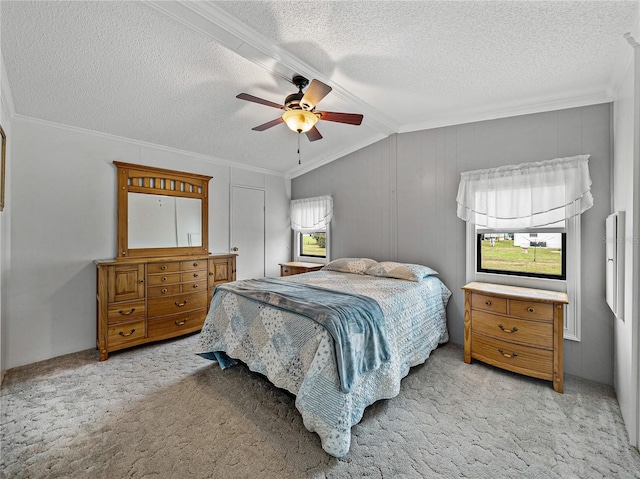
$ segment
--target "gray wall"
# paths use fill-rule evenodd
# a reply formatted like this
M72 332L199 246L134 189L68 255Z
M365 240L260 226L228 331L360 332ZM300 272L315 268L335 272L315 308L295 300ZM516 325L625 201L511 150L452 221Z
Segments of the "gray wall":
M334 218L332 222L332 258L366 256L378 260L395 260L429 265L440 272L440 277L453 293L447 310L451 342L463 344L463 296L460 289L465 283L465 224L456 217L456 195L461 172L586 153L590 154L590 171L593 183L594 207L583 214L581 250L582 266L582 342L565 341L565 372L606 384L613 383L613 339L612 318L605 301L604 246L604 221L610 210L611 124L611 103L480 122L395 135L292 180L292 199L328 194L334 197Z
M2 219L2 313L3 367L7 369L86 349L95 348L96 328L96 268L92 260L113 258L116 253L116 173L113 160L191 172L212 176L209 186L209 248L212 253L229 253L230 221L230 188L232 184L264 187L266 193L265 232L268 275L278 275L278 263L287 260L289 229L287 221L289 203L288 182L282 178L207 161L202 156L83 131L22 120L12 124L12 153L9 250L5 250L6 220ZM5 271L5 255L9 255L11 270Z

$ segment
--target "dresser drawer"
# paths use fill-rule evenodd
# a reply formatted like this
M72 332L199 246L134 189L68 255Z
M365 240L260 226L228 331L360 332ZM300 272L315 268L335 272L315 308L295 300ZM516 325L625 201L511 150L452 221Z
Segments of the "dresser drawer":
M124 303L113 303L108 305L108 324L113 324L138 320L143 320L145 317L145 300L139 300L141 301L136 301Z
M524 374L542 379L552 380L553 376L553 351L515 344L510 342L484 336L474 333L471 338L472 348L472 357L492 365L518 373Z
M147 274L161 273L165 273L174 272L180 271L180 262L166 262L162 263L149 263L147 266Z
M156 319L150 319L148 322L148 337L152 339L159 339L176 336L183 334L200 330L204 323L207 313L206 309L199 310L178 314Z
M182 282L191 282L196 281L207 280L207 270L198 270L196 271L185 272L181 274L181 278Z
M133 322L116 324L108 327L108 344L110 348L117 345L138 340L145 338L145 320Z
M205 270L206 272L207 266L207 260L193 260L189 261L180 261L180 271L186 271Z
M520 318L551 321L553 320L553 305L550 303L543 303L530 301L510 300L509 309L509 314Z
M544 322L529 321L503 316L499 316L477 310L473 314L473 323L472 327L473 331L479 333L499 339L527 344L535 347L539 347L553 349L553 324Z
M166 273L168 274L152 275L148 275L147 280L148 286L155 286L159 285L180 283L182 279L181 273Z
M489 296L474 293L472 296L472 308L491 312L500 313L507 313L507 299Z
M183 283L182 284L182 293L186 293L198 291L202 290L206 291L207 289L207 281L206 279L204 280L195 282Z
M158 286L148 287L147 292L148 298L154 298L170 296L182 293L182 283L177 283L175 284L169 284Z
M201 292L193 293L186 293L165 297L148 299L148 318L173 314L178 314L186 311L190 311L207 307L207 293L205 288Z

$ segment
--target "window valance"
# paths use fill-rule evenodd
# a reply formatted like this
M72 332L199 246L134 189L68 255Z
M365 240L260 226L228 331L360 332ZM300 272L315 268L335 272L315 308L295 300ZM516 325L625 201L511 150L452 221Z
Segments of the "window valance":
M290 213L291 223L291 228L297 232L307 233L324 230L331 221L333 213L333 201L331 196L320 196L311 198L292 200Z
M499 230L517 230L558 224L566 219L584 212L594 204L590 190L591 182L588 167L589 154L576 156L467 172L462 172L457 198L457 217L479 226Z

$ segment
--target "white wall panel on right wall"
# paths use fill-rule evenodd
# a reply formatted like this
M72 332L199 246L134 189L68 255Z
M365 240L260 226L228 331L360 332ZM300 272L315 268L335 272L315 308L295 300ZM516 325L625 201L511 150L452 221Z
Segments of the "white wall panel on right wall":
M637 250L637 217L638 213L636 209L638 192L637 147L637 110L640 99L636 97L637 84L640 80L635 73L639 65L635 65L633 59L633 50L627 45L623 45L628 51L628 67L617 89L613 109L613 130L614 142L612 211L625 211L625 240L617 246L624 249L625 266L623 285L624 291L624 303L622 307L622 319L615 318L614 329L614 385L631 444L638 445L639 386L638 381L638 356L637 347L638 327L637 306L633 306L638 294L634 291L634 263L638 263L634 255Z

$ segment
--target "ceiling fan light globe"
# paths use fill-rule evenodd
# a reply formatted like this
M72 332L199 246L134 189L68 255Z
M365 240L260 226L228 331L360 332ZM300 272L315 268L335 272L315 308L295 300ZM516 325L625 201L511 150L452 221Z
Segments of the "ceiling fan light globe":
M306 110L288 110L283 113L282 118L290 129L295 132L306 132L312 129L318 121L318 116L311 112Z

